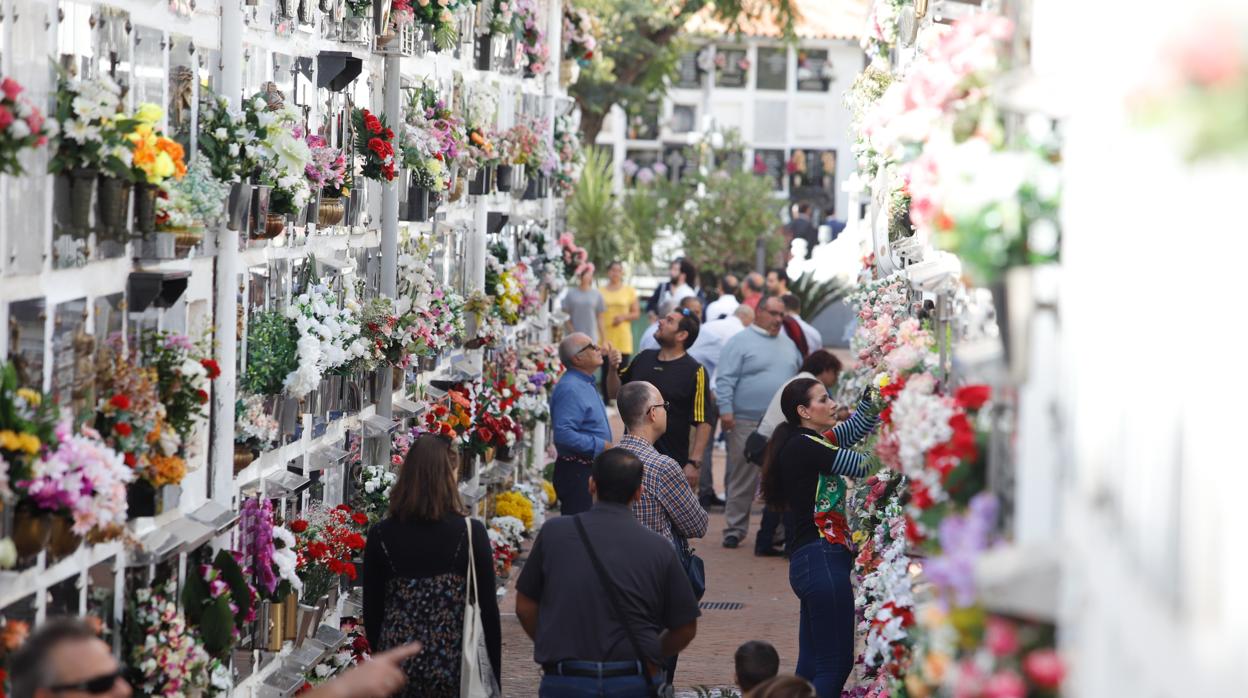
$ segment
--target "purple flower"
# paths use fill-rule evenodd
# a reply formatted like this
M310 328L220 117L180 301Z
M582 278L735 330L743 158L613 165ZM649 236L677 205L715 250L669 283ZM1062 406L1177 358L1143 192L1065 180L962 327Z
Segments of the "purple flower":
M165 338L164 347L167 349L179 349L187 351L193 351L194 345L188 336L179 334L170 334Z
M976 560L983 551L989 548L993 540L992 532L996 522L999 507L995 495L989 492L977 494L971 501L965 514L947 516L940 524L939 532L942 554L928 561L925 566L926 575L931 582L952 597L956 606L963 607L973 604L975 599L975 580L974 569Z
M271 501L263 498L250 498L244 502L241 514L241 529L244 537L243 546L252 561L251 567L255 570L261 587L269 594L275 593L278 581L273 564L273 514Z

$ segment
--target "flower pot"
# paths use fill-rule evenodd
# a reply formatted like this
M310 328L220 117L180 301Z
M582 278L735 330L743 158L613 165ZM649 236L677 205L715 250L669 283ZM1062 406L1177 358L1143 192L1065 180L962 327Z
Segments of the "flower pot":
M465 182L465 177L461 176L457 176L453 180L448 193L447 202L455 202L462 198L464 194Z
M236 475L251 464L256 459L256 452L249 446L245 444L236 443L234 447L233 464L233 472Z
M498 191L506 193L511 191L514 177L514 167L511 165L498 165L496 172L496 187Z
M131 520L142 517L151 517L157 514L157 490L150 482L144 479L138 479L127 486L127 518Z
M239 182L231 185L230 192L226 207L226 223L229 230L240 231L246 228L247 215L251 202L252 184L245 182Z
M19 505L14 513L13 528L10 536L16 549L19 561L36 556L48 543L51 532L49 517L45 512L34 510L33 507Z
M549 196L549 177L543 174L537 176L538 186L537 196L540 200Z
M89 168L71 170L67 178L69 198L69 224L72 232L84 236L89 232L91 208L98 174L98 170Z
M175 256L178 258L184 258L189 255L190 250L197 246L203 239L203 232L200 230L188 230L175 231L174 235L175 245Z
M509 446L499 446L496 450L496 458L501 461L505 461L510 462L512 459L512 448Z
M128 230L126 219L128 211L131 188L131 183L115 178L101 175L98 179L97 210L97 232L100 236L120 242L125 242Z
M522 198L524 200L536 200L539 195L539 184L540 176L536 177L530 176L527 181Z
M491 70L492 48L492 36L488 34L484 35L478 36L475 42L475 66L477 70L486 71Z
M345 203L338 197L322 197L318 205L317 214L317 222L319 226L334 226L339 224L343 220L346 210Z
M281 614L282 623L280 624L282 641L294 640L297 636L298 620L298 608L299 606L297 594L292 591L281 601L280 605L282 609Z
M62 515L55 515L51 517L48 545L49 559L58 560L73 554L81 545L84 538L72 531L73 521L69 517Z
M134 218L136 234L148 235L155 232L156 200L159 190L157 186L146 183L137 183L134 188L135 203Z
M496 451L495 447L491 446L486 449L482 456L482 465L488 465L494 461L496 456Z
M418 369L424 372L431 372L437 369L439 357L436 355L422 355L418 357Z
M429 190L419 186L410 186L408 192L408 198L407 205L406 220L410 222L423 222L429 220L431 212L430 199L430 194Z
M315 630L324 611L320 605L308 605L300 603L297 608L297 619L296 630L294 640L296 646L301 646L305 640L311 637L315 632Z
M269 208L269 203L271 191L271 187L264 185L253 185L251 187L251 203L248 230L252 237L259 239L264 239L260 233L264 230Z
M251 237L258 239L271 239L280 235L284 232L286 225L286 219L282 214L272 213L267 213L265 219L265 224L263 230Z
M484 195L490 192L492 168L488 166L484 166L477 169L473 177L469 180L468 187L468 195Z

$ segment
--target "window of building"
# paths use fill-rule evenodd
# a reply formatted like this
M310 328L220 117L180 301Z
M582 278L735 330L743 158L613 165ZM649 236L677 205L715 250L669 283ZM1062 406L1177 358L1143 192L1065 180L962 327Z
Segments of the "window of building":
M756 88L760 90L772 90L783 91L787 89L787 78L788 52L786 48L761 47L757 50L758 62L756 74Z
M639 182L645 183L667 176L667 167L661 160L662 153L658 150L648 149L643 150L631 149L626 152L626 158L622 166L622 171L627 185L632 186Z
M656 140L659 136L659 101L649 101L639 105L631 105L627 107L627 135L630 140Z
M689 89L699 89L702 85L702 74L697 65L698 49L684 53L679 60L677 66L677 73L674 86L678 88Z
M673 133L688 133L697 129L697 110L695 106L689 105L675 104L673 108L669 129Z
M752 172L757 175L768 179L774 191L782 190L784 181L786 160L784 149L755 149L754 154Z
M797 90L802 91L824 92L828 91L834 78L833 69L827 50L801 49L798 51L797 72Z
M718 47L716 51L715 61L716 79L716 87L737 88L742 88L746 86L751 65L746 49Z

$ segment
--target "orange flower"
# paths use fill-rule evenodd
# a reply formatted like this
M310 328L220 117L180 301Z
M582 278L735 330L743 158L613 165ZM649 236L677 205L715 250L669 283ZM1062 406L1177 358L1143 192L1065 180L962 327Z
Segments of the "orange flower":
M185 460L177 456L150 455L149 460L151 468L150 481L153 486L158 487L169 484L179 484L186 474Z

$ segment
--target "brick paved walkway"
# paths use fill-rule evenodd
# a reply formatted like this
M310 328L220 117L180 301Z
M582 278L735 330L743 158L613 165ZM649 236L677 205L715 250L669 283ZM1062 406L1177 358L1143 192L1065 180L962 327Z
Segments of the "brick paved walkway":
M756 558L752 551L752 539L734 551L721 547L723 512L712 512L708 533L705 539L693 541L693 545L706 564L708 587L703 602L739 602L745 605L741 610L705 610L699 621L697 638L681 656L676 677L677 690L687 690L696 686L731 686L733 682L733 652L743 641L761 639L773 642L781 656L781 673L792 673L796 662L798 603L788 585L787 562L780 558ZM532 660L532 643L524 633L514 614L514 593L509 586L507 596L499 603L502 612L504 693L508 698L535 697L541 673ZM722 491L723 453L717 450L715 461L716 486ZM751 523L756 530L760 506L756 504Z

